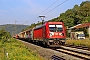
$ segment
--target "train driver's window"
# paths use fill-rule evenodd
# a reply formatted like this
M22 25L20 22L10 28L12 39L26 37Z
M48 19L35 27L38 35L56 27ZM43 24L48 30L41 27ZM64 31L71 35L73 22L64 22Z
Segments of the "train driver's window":
M49 25L49 28L50 32L55 32L56 30L55 25Z
M56 25L56 31L58 32L62 32L63 30L63 29L62 25Z

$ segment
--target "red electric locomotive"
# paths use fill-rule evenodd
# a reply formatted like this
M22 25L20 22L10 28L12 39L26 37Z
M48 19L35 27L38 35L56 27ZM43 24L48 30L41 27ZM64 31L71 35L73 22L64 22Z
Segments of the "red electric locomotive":
M65 44L66 38L66 36L64 24L63 22L46 22L46 23L40 26L35 27L33 30L33 40L40 42L43 42L44 45L51 47L56 47L62 45L60 44Z

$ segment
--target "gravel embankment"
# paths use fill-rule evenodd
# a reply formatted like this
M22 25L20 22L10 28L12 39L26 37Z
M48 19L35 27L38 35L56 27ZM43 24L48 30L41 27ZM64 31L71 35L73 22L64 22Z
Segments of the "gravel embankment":
M53 60L51 57L54 55L58 56L65 59L66 60L83 60L78 58L77 58L70 55L66 54L56 51L46 48L41 47L27 42L22 41L20 41L32 50L32 51L36 52L46 60Z

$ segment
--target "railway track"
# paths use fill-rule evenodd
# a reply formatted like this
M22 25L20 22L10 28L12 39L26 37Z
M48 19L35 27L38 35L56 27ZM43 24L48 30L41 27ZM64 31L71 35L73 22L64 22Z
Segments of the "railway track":
M75 47L75 49L73 46L73 48L69 46L70 47L64 46L59 46L61 47L57 49L53 49L55 50L66 54L74 56L78 58L80 58L86 60L90 60L90 51L89 50L79 49Z
M78 58L80 58L86 60L90 60L90 48L78 46L68 45L64 45L66 46L61 46L58 48L49 48L63 53L74 56ZM54 60L66 60L63 58L59 57L55 55L54 54L51 58Z
M68 45L67 44L64 46L68 47L77 48L78 49L89 50L90 52L90 48L89 48L85 46L80 46Z
M30 48L34 49L35 50L39 51L40 55L48 59L51 59L51 60L75 60L76 59L76 60L90 60L90 51L88 50L79 49L75 47L67 46L66 45L65 46L60 46L59 48L49 48L49 49L44 47L43 49L41 45L40 46L38 46L38 48L37 47L35 48L35 46L34 47L32 47L33 44L30 45L28 45ZM27 45L27 43L24 44ZM49 50L51 51L49 52ZM41 54L41 52L43 53ZM39 48L39 47L41 47ZM35 44L34 44L35 45ZM31 46L31 47L30 47ZM42 50L41 50L42 49ZM48 49L48 50L47 49ZM40 50L40 51L39 51ZM43 51L43 52L42 51Z
M55 55L54 54L51 58L54 60L66 60L62 58Z

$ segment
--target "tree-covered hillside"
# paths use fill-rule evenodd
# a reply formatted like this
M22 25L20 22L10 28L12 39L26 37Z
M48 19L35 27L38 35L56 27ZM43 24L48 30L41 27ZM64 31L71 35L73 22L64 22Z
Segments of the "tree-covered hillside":
M29 26L27 25L19 25L11 24L7 24L5 25L0 25L0 29L3 29L9 32L10 32L11 35L17 34L27 27Z
M90 1L85 1L87 2L83 2L79 5L81 6L75 5L72 9L68 9L65 13L61 13L60 16L49 21L63 21L65 24L65 26L71 27L75 25L83 23L90 22Z

